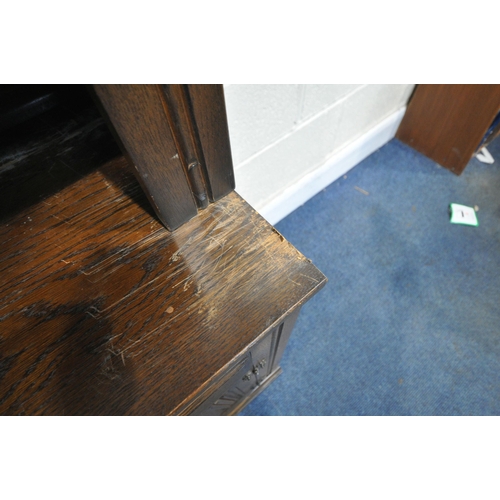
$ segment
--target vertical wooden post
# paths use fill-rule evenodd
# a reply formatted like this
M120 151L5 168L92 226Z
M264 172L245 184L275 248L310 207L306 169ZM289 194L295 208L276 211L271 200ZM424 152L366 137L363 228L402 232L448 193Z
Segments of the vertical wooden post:
M199 210L206 208L209 202L217 201L234 189L234 177L222 85L173 85L93 85L94 92L110 122L121 145L134 167L138 179L146 193L159 218L168 229L173 230L196 215Z
M193 117L202 151L202 164L205 170L208 183L210 201L217 201L235 188L235 184L226 113L225 103L222 85L187 85Z

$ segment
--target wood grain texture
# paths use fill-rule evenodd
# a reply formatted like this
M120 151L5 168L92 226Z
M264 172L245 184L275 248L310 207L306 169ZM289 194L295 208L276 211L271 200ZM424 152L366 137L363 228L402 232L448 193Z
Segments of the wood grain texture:
M53 195L111 159L122 155L105 122L83 85L71 87L71 92L62 91L71 95L60 105L8 130L4 130L0 136L0 220L11 217L18 212ZM20 120L16 117L15 123Z
M234 192L215 203L175 231L169 232L152 216L142 191L128 168L126 158L120 157L6 218L0 228L2 243L0 251L0 415L164 415L175 413L209 386L216 376L224 376L228 368L241 362L241 354L272 330L325 284L326 279L316 268Z
M117 136L135 169L137 176L158 216L168 229L173 230L197 214L197 207L187 175L182 165L165 109L162 89L157 85L93 85L94 90L113 126Z
M186 86L190 101L193 118L196 128L202 154L202 163L208 182L208 188L211 201L217 201L235 188L235 183L231 152L224 96L222 85L197 85L191 84Z
M264 389L273 380L282 372L279 362L301 308L296 308L279 325L259 336L247 349L246 354L232 361L231 366L223 370L207 385L206 390L210 396L205 393L199 393L196 398L190 398L187 404L182 405L176 409L176 414L183 415L191 414L196 415L217 416L232 415L236 414Z
M158 216L168 229L173 230L197 214L197 209L205 209L209 202L217 201L234 189L234 178L225 105L222 85L94 85L93 90L97 99L108 118L124 151L136 169L138 179L146 192Z
M189 98L186 85L169 84L161 86L164 94L165 110L176 145L182 162L190 183L198 207L202 209L207 207L209 200L207 192L208 181L202 163L202 154L195 124L191 115L190 108ZM226 120L225 116L219 118Z
M500 108L500 85L418 85L396 135L397 138L446 168L458 175L462 172L479 146L481 140Z

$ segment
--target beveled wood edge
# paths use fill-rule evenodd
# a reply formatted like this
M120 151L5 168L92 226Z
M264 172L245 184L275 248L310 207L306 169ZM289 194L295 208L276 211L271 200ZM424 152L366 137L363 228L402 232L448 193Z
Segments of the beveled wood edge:
M285 321L287 317L293 313L296 309L300 307L325 286L328 280L325 275L325 280L320 282L292 307L283 314L260 334L254 340L222 367L211 377L206 381L193 393L186 398L171 411L167 416L185 416L184 411L190 407L196 400L202 396L210 396L211 392L206 390L208 387L217 382L224 377L225 372L232 369L233 365L237 364L242 355L248 352L268 334L272 330Z
M246 363L246 356L244 351L235 357L214 375L210 379L208 384L204 384L202 389L198 390L193 398L188 397L183 401L187 403L183 408L173 415L172 412L168 415L175 416L188 416L202 405L228 382L229 382Z
M238 403L226 416L235 416L247 405L269 386L277 377L283 373L282 367L278 366L260 385L256 387L250 392L248 396Z

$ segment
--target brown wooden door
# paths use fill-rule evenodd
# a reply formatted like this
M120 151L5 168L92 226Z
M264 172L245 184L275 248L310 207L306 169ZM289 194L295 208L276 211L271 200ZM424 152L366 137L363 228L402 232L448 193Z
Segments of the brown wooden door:
M500 85L475 85L471 84L443 85L431 84L427 85L418 85L395 137L459 176L478 148L484 135L500 109Z

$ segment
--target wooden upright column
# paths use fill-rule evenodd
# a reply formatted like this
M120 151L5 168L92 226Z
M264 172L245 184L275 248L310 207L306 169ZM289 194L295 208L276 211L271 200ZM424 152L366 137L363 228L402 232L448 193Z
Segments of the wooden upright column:
M125 153L134 167L138 179L160 220L170 230L175 229L193 217L210 202L214 202L231 192L235 188L223 91L221 85L173 85L93 85L94 91Z

